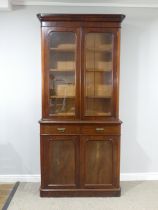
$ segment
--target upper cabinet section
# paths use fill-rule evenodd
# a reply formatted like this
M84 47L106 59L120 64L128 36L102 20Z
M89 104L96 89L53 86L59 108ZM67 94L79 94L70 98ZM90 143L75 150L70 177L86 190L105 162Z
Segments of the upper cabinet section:
M43 55L43 89L43 115L45 118L60 119L74 119L78 118L79 112L78 99L80 96L79 91L79 80L78 76L79 69L79 65L77 60L79 48L78 42L79 36L79 30L74 28L50 28L46 27L43 33L43 51L42 49Z
M123 15L37 15L41 21L42 29L42 95L42 119L63 120L102 120L118 118L118 99L119 77L119 53L120 23L124 17Z
M114 61L114 34L111 32L100 31L97 28L96 33L94 29L85 34L85 66L84 76L85 80L84 96L85 106L85 110L84 112L85 116L112 116L113 112L113 73L114 65L113 67Z
M49 35L49 57L50 59L48 60L49 64L49 115L52 116L75 116L75 112L76 82L76 34L73 32L51 32Z

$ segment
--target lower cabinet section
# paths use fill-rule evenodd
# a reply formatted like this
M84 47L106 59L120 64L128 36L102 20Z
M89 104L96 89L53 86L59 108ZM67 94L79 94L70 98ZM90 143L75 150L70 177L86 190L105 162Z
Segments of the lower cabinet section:
M41 161L43 162L41 168L42 166L42 187L45 188L77 188L79 181L79 137L73 136L53 136L50 135L46 136L42 136L41 141L41 146L42 152L41 150L42 157Z
M118 159L119 155L119 141L118 137L106 136L83 136L85 137L81 137L82 159L82 171L83 183L83 187L88 188L107 188L118 187L118 183L116 179L117 173L117 169L116 160Z
M99 196L119 196L120 194L119 178L120 170L120 135L111 136L113 135L102 135L68 134L69 135L61 134L57 135L49 134L41 134L41 196Z

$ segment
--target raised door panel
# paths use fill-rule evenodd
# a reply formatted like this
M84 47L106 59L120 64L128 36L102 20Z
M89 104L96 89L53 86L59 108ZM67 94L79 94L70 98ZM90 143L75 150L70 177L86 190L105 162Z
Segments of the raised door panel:
M83 103L82 110L82 117L88 119L101 119L105 120L108 116L108 118L112 117L116 117L117 113L116 112L117 103L118 97L117 99L118 82L117 77L118 67L117 62L118 50L117 29L101 28L88 28L84 29L83 48L83 54L82 61L83 59L82 67L83 71L82 92Z
M75 119L79 117L79 110L78 105L79 105L78 101L80 97L79 84L80 76L79 72L80 64L79 60L80 60L79 56L80 46L79 42L80 36L80 30L75 28L69 28L59 27L47 28L47 27L43 29L44 42L43 40L44 55L43 58L44 59L43 72L44 77L43 84L43 93L44 91L43 98L43 118L64 119Z
M118 137L104 136L84 136L86 137L82 137L82 144L81 148L82 152L82 167L81 165L82 186L85 188L109 188L118 187L119 181L117 177L119 173L119 141Z
M79 169L79 145L78 147L79 142L78 137L72 136L42 136L41 138L42 150L43 154L42 157L43 165L42 163L43 181L44 187L53 188L75 188L78 186L79 176L78 177Z

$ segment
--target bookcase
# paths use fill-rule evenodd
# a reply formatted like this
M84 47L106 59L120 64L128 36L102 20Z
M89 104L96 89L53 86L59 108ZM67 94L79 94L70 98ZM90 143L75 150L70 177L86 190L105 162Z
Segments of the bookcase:
M88 14L37 14L38 17L41 22L42 58L42 117L40 121L40 139L41 161L41 186L40 190L41 196L116 196L120 196L120 146L121 122L119 119L119 70L120 48L120 25L125 16L116 14L106 15L102 14L98 15Z

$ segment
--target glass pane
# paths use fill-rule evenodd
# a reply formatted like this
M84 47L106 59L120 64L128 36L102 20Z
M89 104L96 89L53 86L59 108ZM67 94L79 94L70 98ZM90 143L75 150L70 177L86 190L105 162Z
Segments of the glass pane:
M76 37L75 33L71 32L51 32L50 35L50 40L49 47L50 45L49 56L49 91L49 114L51 115L62 116L71 116L75 115L75 100L76 86L75 81L76 63L75 59L76 53Z
M113 59L113 34L111 33L88 33L86 34L85 43L85 53L86 57L85 74L86 79L85 96L86 97L85 104L85 114L88 116L111 116L112 114L112 91L113 83L112 85Z

